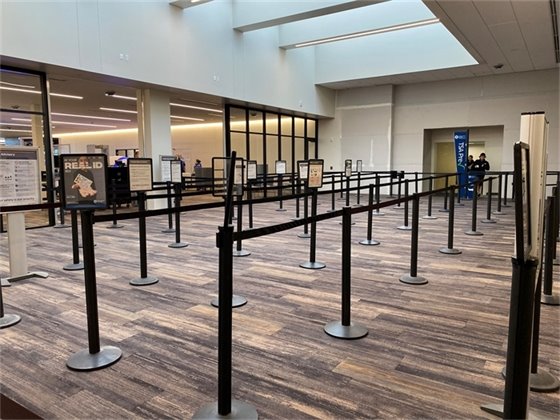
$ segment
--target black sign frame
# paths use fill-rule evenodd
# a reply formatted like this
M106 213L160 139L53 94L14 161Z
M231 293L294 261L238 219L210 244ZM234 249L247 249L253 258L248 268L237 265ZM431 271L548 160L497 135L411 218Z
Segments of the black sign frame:
M60 179L61 185L60 198L62 206L65 210L85 210L106 209L108 205L107 186L108 174L107 155L99 153L97 154L66 154L60 155ZM87 159L87 164L79 164Z
M516 260L526 262L530 257L531 250L533 245L531 237L532 233L531 216L531 181L530 160L529 145L522 142L518 142L514 144L514 163L513 184L515 200L515 246Z

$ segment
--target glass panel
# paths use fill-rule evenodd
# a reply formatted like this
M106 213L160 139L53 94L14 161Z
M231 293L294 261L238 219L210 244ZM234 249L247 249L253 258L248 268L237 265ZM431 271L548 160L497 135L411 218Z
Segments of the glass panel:
M296 165L298 160L304 160L305 158L304 152L305 148L305 143L304 139L296 138L295 139L295 157Z
M236 108L231 106L230 111L231 131L246 131L246 116L245 109Z
M292 172L293 167L292 162L292 139L293 138L289 137L282 136L282 159L286 161L286 172L287 174Z
M22 111L42 112L42 97L41 92L40 77L36 75L31 75L8 70L0 69L0 108L5 109L12 109Z
M288 116L282 116L281 121L281 134L284 135L291 135L292 133L292 117Z
M0 137L6 141L0 144L11 145L23 145L23 138L32 137L33 133L32 127L34 126L39 129L39 133L42 137L42 118L33 114L9 112L0 112ZM37 119L41 125L37 126ZM3 92L0 96L3 100Z
M308 119L307 122L307 137L310 138L315 138L316 122L316 120L310 119Z
M251 132L262 133L263 131L263 114L264 113L252 110L249 113L249 131Z
M316 148L316 143L311 141L309 141L308 144L309 149L309 153L308 155L310 159L316 158L315 154Z
M250 156L252 160L256 160L258 165L263 163L263 147L264 139L263 135L257 134L250 134Z
M299 136L302 137L306 134L304 132L305 126L305 120L302 118L295 118L295 136Z
M278 132L278 116L277 114L267 113L266 116L266 133L269 134L277 134Z
M266 159L267 169L267 173L275 173L275 161L278 160L278 136L267 136L267 148L266 152L267 154Z
M237 157L242 158L247 158L246 147L246 135L243 133L231 133L231 150L237 152Z

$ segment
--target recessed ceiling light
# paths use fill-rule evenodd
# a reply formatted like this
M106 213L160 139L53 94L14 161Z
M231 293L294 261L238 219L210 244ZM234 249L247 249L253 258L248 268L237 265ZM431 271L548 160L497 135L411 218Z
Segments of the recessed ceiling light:
M112 108L100 107L99 109L104 111L113 112L119 112L124 113L137 114L137 111L129 110L118 109Z
M199 118L187 117L171 115L170 117L172 118L184 120L202 121L206 121L203 119Z
M31 126L30 124L11 123L0 123L0 125L13 126L32 127Z
M81 96L67 94L55 93L51 92L50 95L51 96L67 98L72 99L77 99L81 100L84 98Z
M12 129L8 128L4 129L5 128L0 128L0 131L18 132L20 132L32 133L32 130L20 129Z
M113 98L131 100L136 101L137 99L136 97L126 96L117 94L113 91L107 91L106 93L105 91L105 96L111 97Z
M20 88L33 89L35 89L35 86L29 85L18 84L9 82L1 81L0 80L0 84L7 85Z
M41 94L41 92L39 91L12 87L0 86L0 90L4 90L20 92L26 93ZM84 98L81 96L65 94L50 92L50 96L54 96L67 98L76 99L82 100Z
M132 121L130 119L118 118L108 117L94 116L82 115L74 114L60 113L52 112L51 115L63 116L81 118L95 119L117 121L128 122Z
M117 126L112 125L108 125L89 123L84 123L70 122L56 121L52 121L52 123L63 125L83 126L92 127L97 127L112 128L116 128Z
M170 103L171 106L173 106L185 108L194 109L207 111L219 113L223 113L223 111L218 109L214 109L196 106L182 104L176 103Z

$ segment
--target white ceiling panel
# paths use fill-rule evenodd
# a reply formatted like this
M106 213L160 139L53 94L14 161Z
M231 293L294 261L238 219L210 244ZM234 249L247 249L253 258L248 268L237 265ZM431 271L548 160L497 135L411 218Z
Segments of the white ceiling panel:
M533 66L524 41L516 21L489 26L489 28L494 38L497 42L504 55L514 71L525 71L532 70Z
M509 1L497 0L487 0L485 1L476 1L474 4L476 8L486 24L488 26L510 22L514 22L516 19L511 3ZM520 2L524 2L521 0L516 0Z

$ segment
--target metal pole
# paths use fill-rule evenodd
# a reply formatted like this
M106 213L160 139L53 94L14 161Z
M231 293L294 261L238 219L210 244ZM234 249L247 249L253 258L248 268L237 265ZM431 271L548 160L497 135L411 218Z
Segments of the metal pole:
M445 254L451 254L455 255L457 254L461 254L461 251L453 248L454 228L454 209L455 207L454 202L455 190L456 186L452 186L450 192L449 208L448 229L448 239L446 248L442 248L438 251Z
M116 185L116 181L113 177L113 179L111 179L111 188L112 206L112 210L113 220L111 225L107 226L107 228L122 228L123 226L117 224L116 215L117 217L117 205L116 200L117 202Z
M560 295L553 295L553 266L554 252L556 247L554 225L557 210L555 197L547 197L547 204L550 202L545 218L545 236L544 269L543 292L540 301L544 304L556 306L560 304Z
M80 262L79 247L78 229L77 210L71 210L72 245L73 255L73 264L68 264L63 267L64 270L71 271L81 270L84 269L84 265Z
M508 181L508 177L509 173L507 171L505 174L504 184L503 203L503 207L510 207L507 203L507 199Z
M486 219L481 220L481 223L496 223L496 219L491 219L492 194L493 186L492 188L493 182L493 178L489 178L488 183L487 204L487 210Z
M373 202L373 191L374 185L370 183L369 187L368 202L369 211L368 209L367 232L367 239L358 242L363 245L376 245L380 244L380 242L372 239L372 232L373 212L372 208Z
M85 293L89 351L90 354L100 353L99 325L96 285L96 276L95 265L93 227L93 211L81 211L81 226L84 260Z
M249 225L249 229L253 229L253 204L252 199L253 201L252 194L252 180L248 180L247 186L248 186L247 194L249 203L248 207ZM298 197L297 204L297 210L296 217L299 217L299 199ZM298 184L298 195L300 186Z
M402 181L399 177L397 192L397 198L400 200L401 198L401 187ZM401 208L401 202L399 201L396 207L394 208Z
M448 205L448 195L449 179L449 175L445 175L445 188L444 201L444 205L443 209L438 210L441 212L449 212Z
M360 206L361 185L361 173L358 173L357 186L357 198L356 205L359 206Z
M174 190L175 196L174 200L175 204L175 242L168 245L168 247L173 248L183 248L188 246L188 244L181 241L181 235L180 218L181 214L179 209L181 204L181 184L174 184Z
M163 230L162 229L162 233L172 233L176 230L173 229L173 216L171 211L172 207L171 192L171 183L170 181L166 181L167 201L167 207L170 212L168 214L168 228ZM139 193L138 196L140 195Z
M350 181L350 177L346 177L346 187L345 204L347 208L350 204L349 203L349 199Z
M408 201L409 193L409 181L410 180L406 179L404 180L405 186L405 197L406 199L404 205L404 225L398 227L397 229L402 230L409 230L413 229L409 226L409 199Z
M301 262L300 267L304 268L313 269L320 269L326 267L324 263L316 261L316 221L312 221L311 224L310 259L308 262L302 263ZM311 213L312 217L316 217L317 201L317 189L314 187L312 195L312 206Z
M331 213L333 210L334 212L336 208L335 203L335 192L336 188L335 183L335 178L334 174L332 175L331 176Z
M411 252L410 275L403 275L400 279L401 282L409 284L416 284L414 285L426 284L428 281L423 277L417 275L418 249L419 220L419 197L415 194L413 197L413 210L412 221L411 244Z
M437 217L432 215L432 201L433 193L432 195L433 187L433 176L429 176L429 190L430 194L428 196L428 202L427 215L422 218L426 219L437 219Z
M471 236L481 236L484 234L482 233L477 231L477 216L478 196L477 192L478 190L478 182L475 182L473 188L472 211L471 230L464 233Z
M502 173L500 173L498 177L498 189L497 206L497 210L493 212L495 213L493 214L502 214L501 210L502 204L502 185L503 187L502 178Z
M379 205L380 203L380 178L379 174L376 174L376 189L375 196L376 204ZM381 213L379 207L377 207L376 211L376 215L379 216L385 215L383 214L385 213Z
M145 192L137 192L137 198L140 214L138 219L139 223L139 241L140 263L140 278L131 280L129 284L136 286L150 285L158 282L158 279L147 275L147 257L146 234L146 221L144 213L145 211L145 206L146 196Z
M308 206L309 208L308 201L308 194L306 194L304 198L304 217L305 221L304 228L304 232L297 235L298 237L303 238L310 238L310 236L308 226ZM306 193L309 191L306 187Z

